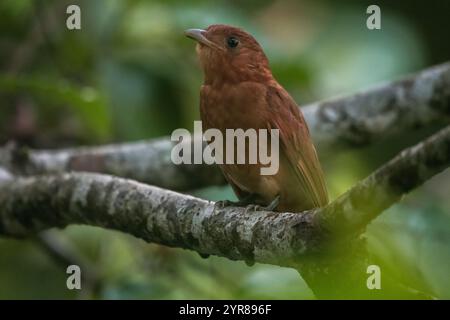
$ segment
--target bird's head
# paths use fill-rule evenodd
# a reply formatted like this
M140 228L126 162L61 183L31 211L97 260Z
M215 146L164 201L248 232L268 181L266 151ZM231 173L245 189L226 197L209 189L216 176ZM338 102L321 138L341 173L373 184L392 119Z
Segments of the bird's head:
M197 41L197 51L205 76L205 84L237 83L244 81L249 81L264 82L272 79L272 76L267 58L258 42L250 34L239 28L226 25L211 25L206 30L198 29L189 29L185 31L185 35Z

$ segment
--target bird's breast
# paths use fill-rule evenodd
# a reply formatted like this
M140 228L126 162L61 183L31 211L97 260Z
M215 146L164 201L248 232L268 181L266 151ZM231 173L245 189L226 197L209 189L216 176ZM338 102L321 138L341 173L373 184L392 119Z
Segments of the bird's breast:
M228 155L225 146L230 141L226 141L226 129L241 129L245 131L249 129L266 129L269 122L270 112L266 100L266 96L267 90L265 86L259 83L243 82L236 85L224 85L220 87L204 86L201 91L201 115L204 130L212 128L218 129L222 132L224 139L224 148L221 153L225 161ZM230 183L231 183L244 192L260 194L263 198L272 199L275 197L279 189L273 177L269 176L266 177L261 175L261 165L258 158L257 163L249 164L250 152L248 144L246 144L243 156L246 161L244 164L237 164L237 155L235 151L232 164L224 164L220 166ZM257 138L258 149L259 151L259 138Z
M266 128L268 113L265 100L266 96L266 90L264 86L258 83L248 82L243 82L238 84L225 84L217 87L207 86L203 87L201 93L201 116L203 123L205 129L212 128L216 128L222 131L226 129L236 129L240 128L246 130L251 128L256 129L261 129Z

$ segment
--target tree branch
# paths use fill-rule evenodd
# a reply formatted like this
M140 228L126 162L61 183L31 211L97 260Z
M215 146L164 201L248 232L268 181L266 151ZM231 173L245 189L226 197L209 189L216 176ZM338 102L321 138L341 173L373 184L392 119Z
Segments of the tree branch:
M71 173L7 180L0 184L0 235L23 236L52 227L63 227L70 224L83 224L119 230L148 241L174 247L191 249L203 254L213 254L236 260L244 260L251 263L255 261L283 266L298 266L299 257L321 251L327 244L330 236L345 230L347 235L354 234L401 197L450 165L450 125L433 136L413 147L407 149L325 208L299 213L278 213L235 207L220 208L211 202L129 180L99 174L81 173Z
M224 184L225 180L218 167L213 165L175 165L171 160L171 151L174 143L167 138L160 138L147 141L92 147L85 147L52 151L48 150L42 150L36 151L18 147L13 142L0 149L0 166L7 168L16 175L32 175L50 173L59 173L73 171L95 172L124 177L174 190L190 190L207 186Z
M0 185L3 182L12 180L13 179L13 175L7 170L4 168L0 166Z
M403 195L408 193L438 173L449 167L450 163L450 126L447 126L429 138L412 147L406 149L369 176L337 199L330 205L323 209L321 214L323 221L344 233L365 227L368 223L394 203L399 201Z
M311 133L319 151L331 148L347 148L368 145L375 140L386 139L393 134L436 124L450 117L450 62L423 71L407 78L380 86L345 97L337 98L304 106L302 110L308 123ZM0 165L17 174L35 174L79 171L100 172L125 177L175 190L186 190L226 183L222 175L216 166L204 165L174 165L170 159L170 155L173 144L167 137L160 139L97 147L78 148L54 151L44 150L38 151L10 148L0 148Z
M429 68L411 76L371 88L352 95L311 104L302 109L315 142L322 149L333 149L337 146L344 147L365 146L377 141L388 138L392 135L429 126L440 122L447 123L450 118L450 62Z

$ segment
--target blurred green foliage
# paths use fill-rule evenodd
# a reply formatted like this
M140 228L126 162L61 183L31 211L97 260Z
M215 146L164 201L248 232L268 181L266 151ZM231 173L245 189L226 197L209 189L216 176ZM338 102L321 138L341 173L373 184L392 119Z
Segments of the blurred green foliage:
M111 125L108 111L104 99L98 95L97 91L90 87L79 88L70 85L70 83L62 82L58 79L45 79L5 76L0 77L0 86L5 93L22 94L30 95L34 97L36 102L43 106L41 110L48 113L55 113L54 108L58 108L62 104L66 104L72 107L74 111L74 116L79 117L88 130L88 134L92 135L94 139L100 141L105 140L109 137Z
M183 36L184 29L218 23L238 25L251 32L265 48L275 76L300 104L354 91L449 59L450 44L445 38L449 26L448 7L443 1L409 2L378 1L382 11L382 31L369 31L365 26L367 1L205 1L87 0L83 1L1 0L0 8L0 144L12 140L36 148L59 148L64 146L124 141L168 135L173 129L181 127L192 128L193 120L198 119L198 93L202 78L195 54L194 44ZM87 227L73 226L62 232L100 273L99 286L87 292L67 291L65 269L42 251L35 242L0 239L0 298L265 298L312 299L312 294L295 270L261 265L249 267L242 263L214 257L204 260L195 253L147 244L123 234ZM450 181L448 172L435 178L402 202L387 211L368 228L368 237L371 248L385 270L409 285L442 298L450 298L450 206L448 199ZM429 131L408 133L393 141L380 141L370 148L323 157L330 192L334 198L403 148L428 135ZM81 6L82 13L82 30L69 31L65 26L66 6L75 3ZM210 199L233 198L229 187L202 189L192 193Z

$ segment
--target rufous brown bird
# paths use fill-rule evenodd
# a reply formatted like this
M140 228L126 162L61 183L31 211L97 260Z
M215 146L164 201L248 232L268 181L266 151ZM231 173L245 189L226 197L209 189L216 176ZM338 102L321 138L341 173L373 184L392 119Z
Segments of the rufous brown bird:
M274 175L260 175L261 164L220 164L222 172L240 200L239 204L252 204L263 205L272 210L298 212L326 205L329 200L322 170L303 115L295 102L288 93L274 78L270 69L268 60L260 45L250 34L239 28L226 25L211 25L206 30L192 29L184 31L187 36L197 41L197 52L204 74L204 81L200 93L200 111L203 129L217 128L225 135L225 129L279 129L279 171Z

